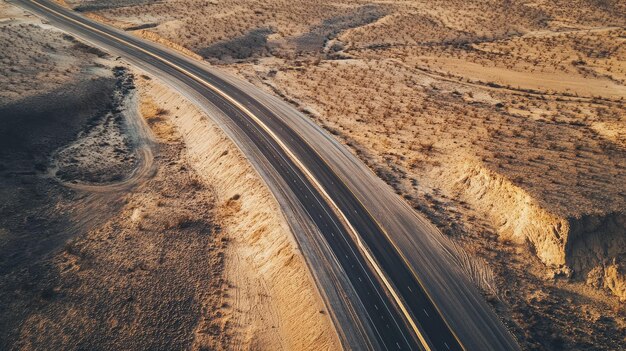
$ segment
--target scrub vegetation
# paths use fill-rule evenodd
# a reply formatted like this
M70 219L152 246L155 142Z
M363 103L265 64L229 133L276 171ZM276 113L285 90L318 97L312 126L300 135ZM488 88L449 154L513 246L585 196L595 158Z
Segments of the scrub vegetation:
M111 7L96 12L98 16L130 26L157 24L146 31L177 44L293 103L345 144L412 205L468 251L490 263L498 283L497 294L487 296L497 313L509 324L525 348L547 350L576 349L621 349L625 347L626 253L626 108L626 4L616 0L540 1L350 1L189 1L183 8L176 0ZM80 6L84 2L72 1L69 6Z

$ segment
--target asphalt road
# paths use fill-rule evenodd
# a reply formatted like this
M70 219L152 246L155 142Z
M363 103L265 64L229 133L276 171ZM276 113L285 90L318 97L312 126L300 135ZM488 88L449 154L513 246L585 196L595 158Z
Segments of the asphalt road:
M474 298L477 293L458 276L460 271L455 268L443 276L460 280L450 286L462 285L462 289L450 290L452 299L460 300L456 295L468 290L472 298L463 300L473 305L459 313L466 324L475 324L471 330L485 331L476 335L463 329L463 323L451 322L451 312L443 313L436 303L446 304L446 292L428 290L418 272L428 268L416 266L394 240L394 234L384 227L363 200L325 157L324 153L304 138L301 130L297 130L263 101L248 93L249 87L243 88L201 65L170 51L92 21L44 0L33 1L19 0L15 2L91 42L113 49L122 55L150 66L162 74L173 77L211 102L233 121L279 174L323 236L366 311L367 322L371 328L373 341L370 347L391 350L415 350L419 349L448 350L476 349L485 350L514 350L519 348L510 335L482 300ZM377 194L372 192L370 201L376 201ZM453 266L456 262L445 262Z

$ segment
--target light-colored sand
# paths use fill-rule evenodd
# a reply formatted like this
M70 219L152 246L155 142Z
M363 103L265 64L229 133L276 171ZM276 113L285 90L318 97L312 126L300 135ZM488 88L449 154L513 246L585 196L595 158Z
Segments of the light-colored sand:
M270 27L274 32L267 37L271 51L260 51L236 65L227 59L216 62L267 89L288 98L347 145L415 207L462 244L466 250L493 264L501 300L492 304L516 329L516 335L529 349L582 348L590 344L605 350L625 348L626 342L613 336L623 334L625 323L613 294L622 296L621 264L626 258L621 232L626 204L626 172L624 99L626 79L626 4L619 1L469 1L457 0L379 1L374 6L383 17L334 33L325 48L302 55L295 52L299 42L315 42L316 36L347 13L351 19L363 3L353 0L308 2L258 1L190 1L182 8L177 1L166 1L138 6L114 7L96 13L119 22L157 25L144 30L199 53L205 48L224 43L246 46L237 40L254 30Z
M117 177L99 185L97 176L81 187L63 185L43 171L8 177L5 161L0 162L3 179L10 180L3 193L0 241L2 252L0 303L2 307L0 348L32 350L94 348L128 349L259 350L336 350L341 348L336 332L304 260L273 196L232 142L194 106L163 86L135 73L141 85L119 110L130 118L143 117L150 129L151 168L129 186L115 187ZM16 8L1 2L0 41L8 48L0 53L3 64L1 103L13 104L67 87L67 83L82 79L97 82L100 75L112 80L106 83L114 86L112 67L125 64L53 29ZM112 159L117 149L128 148L129 125L116 125L109 119L86 120L83 131L69 137L56 155L57 160L99 174L107 172L106 161L113 167L134 165L131 159ZM12 271L6 258L33 255L40 242L55 239L58 250L45 257L21 261L23 271ZM32 243L12 251L17 239ZM35 121L26 120L23 129L28 130ZM68 117L77 107L67 106Z
M593 79L574 74L566 74L550 72L537 72L518 71L504 68L485 66L460 59L452 58L436 58L437 62L433 66L436 71L452 74L476 81L491 82L504 86L512 87L521 90L550 91L573 94L577 96L585 96L589 97L598 96L613 98L626 98L626 86L614 82L607 79L597 78ZM423 60L427 62L434 58L426 57L421 57L417 60Z
M142 80L141 86L147 99L152 99L156 105L170 110L167 120L179 130L185 140L188 160L202 178L211 184L217 198L219 218L223 218L222 229L229 241L228 248L225 253L225 275L228 287L222 303L226 306L223 318L227 328L231 328L233 337L228 349L295 350L334 350L339 348L339 342L311 276L274 198L232 142L197 108L177 94L165 88L155 81Z
M223 264L223 247L227 244L216 229L219 220L215 215L215 196L184 160L182 142L167 144L157 141L149 146L159 155L146 174L139 175L130 159L113 159L113 155L135 151L122 139L151 138L133 129L131 121L141 125L135 101L120 87L129 87L132 82L115 76L112 68L122 63L43 24L35 17L25 15L18 20L3 21L0 42L16 44L3 46L0 57L14 59L10 66L1 65L10 73L1 77L2 109L0 167L1 176L0 238L0 350L126 349L190 349L199 320L206 320L213 328L219 318ZM83 180L81 174L86 168L92 175L87 186L75 187L51 177L47 171L54 166L49 158L54 155L59 163L73 165L77 171L64 180ZM122 180L108 178L116 172Z

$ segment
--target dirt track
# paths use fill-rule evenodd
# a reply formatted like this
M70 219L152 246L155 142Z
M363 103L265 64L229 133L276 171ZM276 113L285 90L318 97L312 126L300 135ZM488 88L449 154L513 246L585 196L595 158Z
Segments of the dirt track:
M0 121L0 259L0 350L96 349L171 349L218 350L257 347L264 349L302 349L304 345L317 345L322 349L336 349L338 341L330 321L301 256L274 199L234 145L204 115L179 96L166 89L135 87L137 80L150 81L150 77L131 71L105 54L43 24L1 1L0 12L13 17L0 22L0 42L10 42L12 50L0 52L0 58L16 61L9 76L1 76ZM191 138L183 140L177 128L184 128ZM41 84L30 84L40 78L47 73Z

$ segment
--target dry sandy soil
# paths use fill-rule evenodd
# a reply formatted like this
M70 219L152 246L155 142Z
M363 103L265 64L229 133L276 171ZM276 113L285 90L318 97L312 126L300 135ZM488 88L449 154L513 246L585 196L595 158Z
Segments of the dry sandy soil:
M209 118L183 98L142 73L77 40L54 29L4 2L0 2L0 56L2 73L0 81L0 265L0 350L98 349L121 350L339 349L339 341L311 276L275 200L243 156Z
M68 5L143 36L174 43L285 98L340 139L401 195L471 253L489 262L499 283L496 296L487 296L500 316L515 326L513 331L525 348L546 350L575 349L613 350L626 348L626 109L626 2L615 0L539 1L305 1L187 1L184 6L174 0L151 2L136 0L94 2L73 0Z

